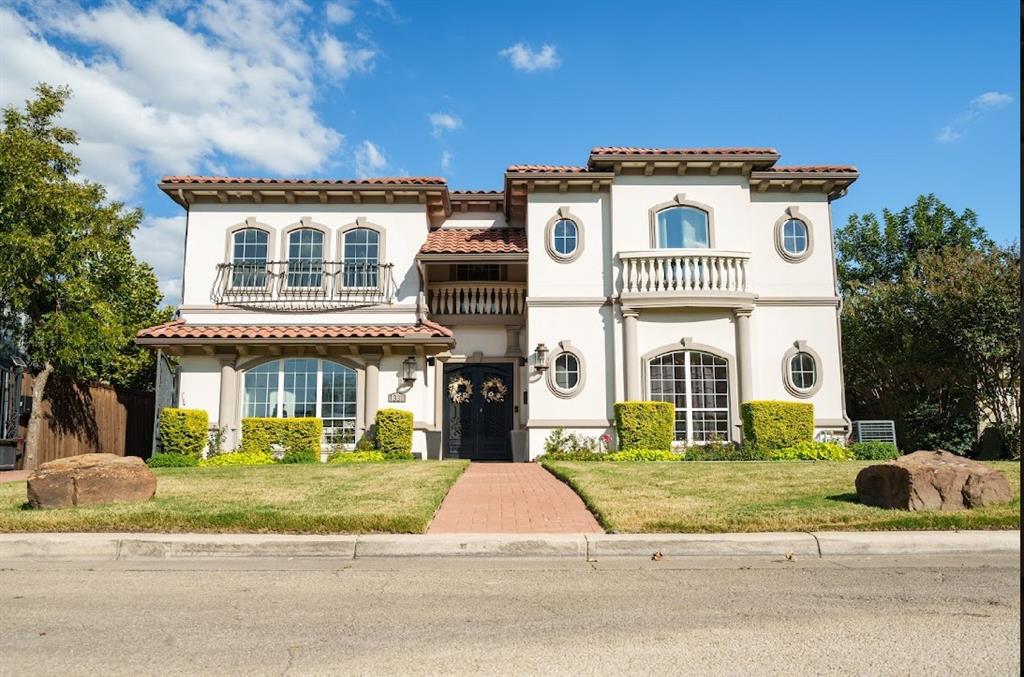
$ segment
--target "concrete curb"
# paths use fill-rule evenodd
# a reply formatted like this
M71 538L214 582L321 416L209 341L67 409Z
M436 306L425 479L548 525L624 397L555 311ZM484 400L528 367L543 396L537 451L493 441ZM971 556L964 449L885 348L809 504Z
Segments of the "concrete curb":
M992 554L1020 554L1020 531L957 531L953 532L851 532L700 534L463 534L441 535L329 535L325 536L245 534L0 534L0 560L39 559L74 561L215 558L319 558L336 559L417 557L572 558L590 560L612 557L649 557L657 551L668 557L705 556L833 557L848 556Z

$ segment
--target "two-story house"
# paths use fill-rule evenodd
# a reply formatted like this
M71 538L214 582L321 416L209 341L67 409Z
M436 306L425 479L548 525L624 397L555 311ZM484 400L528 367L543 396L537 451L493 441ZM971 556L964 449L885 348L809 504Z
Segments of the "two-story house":
M676 406L676 441L740 440L739 403L755 399L812 401L819 434L847 432L830 205L859 175L848 166L776 166L780 154L769 148L669 149L593 148L586 166L513 165L507 169L501 191L452 191L441 178L408 177L355 180L299 180L178 176L164 178L159 187L187 211L183 295L178 320L142 331L137 341L179 357L178 406L206 409L215 425L227 428L229 445L237 441L243 416L318 416L324 420L326 443L354 444L382 406L409 409L415 418L414 452L430 458L521 459L542 454L544 439L556 426L594 436L612 432L612 403L628 399L665 400Z

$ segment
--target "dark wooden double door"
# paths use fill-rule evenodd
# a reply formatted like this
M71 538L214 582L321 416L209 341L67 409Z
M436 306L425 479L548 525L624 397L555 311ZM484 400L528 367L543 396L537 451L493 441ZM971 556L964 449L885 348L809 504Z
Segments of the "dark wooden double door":
M497 364L482 363L445 366L443 384L445 457L484 461L512 461L510 434L513 423L514 402L513 369L511 364Z

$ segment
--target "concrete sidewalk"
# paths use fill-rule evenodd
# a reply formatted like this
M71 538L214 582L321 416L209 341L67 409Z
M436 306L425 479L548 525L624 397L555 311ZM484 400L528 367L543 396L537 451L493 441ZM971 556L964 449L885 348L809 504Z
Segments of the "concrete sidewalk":
M338 559L416 557L510 557L537 558L563 557L590 560L614 557L650 557L659 551L665 557L708 556L751 556L821 558L849 556L914 555L1020 554L1020 531L953 531L949 532L830 532L703 534L518 534L335 535L193 534L0 534L0 560L45 559L69 561L200 558L221 557L331 558Z

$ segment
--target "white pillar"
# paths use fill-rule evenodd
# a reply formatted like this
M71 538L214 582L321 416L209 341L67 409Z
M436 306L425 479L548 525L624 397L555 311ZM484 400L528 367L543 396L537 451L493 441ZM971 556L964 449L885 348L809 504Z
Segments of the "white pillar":
M235 364L235 356L226 357L222 356L220 360L220 384L219 403L217 427L226 429L223 444L225 450L233 449L236 445L237 440L238 424L235 419L237 406L237 388Z
M752 309L734 309L736 340L737 366L739 379L739 402L742 403L753 399L752 374L753 369L751 353L750 322Z
M625 387L625 400L641 400L640 377L640 371L637 335L637 326L638 312L631 309L624 308L622 312L624 332L623 352Z
M370 430L371 426L373 426L378 408L379 392L379 374L380 356L366 356L365 381L364 406L364 421L366 430Z

